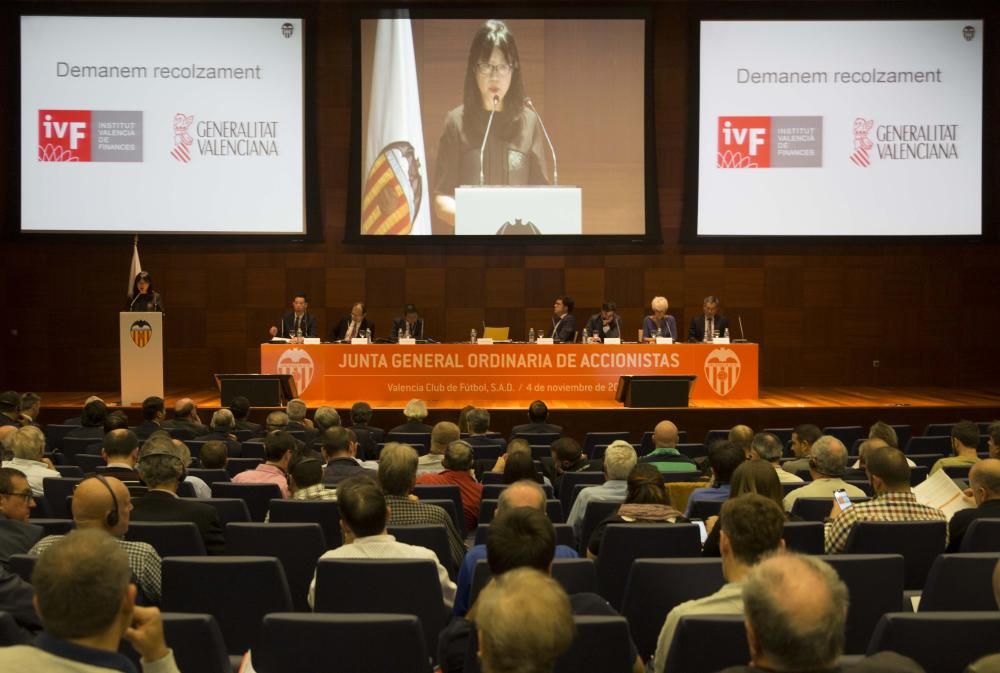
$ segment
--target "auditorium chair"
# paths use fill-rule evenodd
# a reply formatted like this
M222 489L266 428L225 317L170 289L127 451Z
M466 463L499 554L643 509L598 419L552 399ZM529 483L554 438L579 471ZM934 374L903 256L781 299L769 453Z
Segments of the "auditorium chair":
M248 440L241 442L241 458L254 458L263 461L266 456L266 447L263 441Z
M703 458L707 458L708 452L707 445L700 443L679 443L676 448L682 454L687 457L692 459Z
M929 473L929 468L922 466L912 467L910 473L910 482L911 486L915 486L923 482L927 477Z
M896 424L891 426L896 433L898 446L902 450L907 444L912 435L912 426L905 424Z
M229 458L226 464L225 469L231 478L244 471L253 470L262 463L262 460L257 458Z
M832 436L838 439L849 449L854 446L856 440L864 438L866 433L864 427L855 425L853 426L830 426L823 428L822 434ZM857 455L856 451L850 455Z
M187 468L186 473L191 476L196 477L201 479L210 486L214 483L219 482L227 482L231 481L229 473L223 468L214 469L198 468Z
M197 496L193 483L185 481L181 481L177 487L176 496L183 498L196 498Z
M54 465L56 471L63 477L82 479L85 475L84 469L78 465ZM102 464L103 460L98 456Z
M475 460L486 460L494 462L507 450L502 438L498 438L498 441L492 444L471 444Z
M220 524L223 528L229 523L234 522L250 522L250 514L245 501L239 498L204 498L196 501L214 507L218 513Z
M873 629L884 613L899 610L903 600L904 560L900 554L844 554L840 555L820 555L816 557L831 565L848 588L849 604L845 634L845 652L849 654L860 654L865 651Z
M45 443L47 448L51 451L58 449L62 450L62 443L65 435L81 426L76 425L48 424L43 427L43 432L45 436Z
M921 589L924 585L931 565L935 557L945 550L947 526L946 521L909 521L897 522L863 521L856 524L848 537L844 551L848 554L901 554L905 557L904 576L904 589Z
M630 441L630 433L626 431L616 431L612 432L587 432L582 443L582 452L588 455L588 457L593 458L592 451L599 445L607 446L618 440Z
M992 592L988 590L991 585L993 571L1000 559L1000 553L976 553L942 554L938 555L931 567L919 601L919 611L996 611L998 607Z
M633 639L637 647L640 657L645 661L654 654L659 634L667 614L680 603L708 596L716 592L725 584L720 558L637 558L632 564L627 577L620 612L629 622Z
M925 428L923 436L945 436L950 438L950 435L956 423L929 423Z
M785 427L783 428L764 428L761 432L774 434L783 446L788 444L791 440L791 436L795 429L791 427Z
M308 591L319 557L328 550L322 529L317 523L273 523L229 523L225 529L226 553L230 555L275 556L281 563L289 588L295 611L310 611L307 600Z
M339 506L336 501L308 500L292 500L274 499L270 502L269 523L317 523L322 529L325 542L328 549L339 547L343 543L340 522Z
M206 554L204 542L196 525L190 522L138 521L132 520L125 534L126 540L148 543L155 549L161 558L171 556L202 556Z
M681 618L677 625L672 643L666 656L665 673L714 673L731 666L744 665L750 660L743 615L690 615ZM710 646L724 642L725 646Z
M603 461L606 453L606 449L611 444L598 444L586 452L588 459L593 460ZM638 455L639 453L640 445L636 444L631 444L631 445Z
M960 549L961 553L986 552L1000 552L1000 518L981 518L973 521L962 538Z
M882 651L891 651L912 658L928 672L937 673L962 673L968 665L985 655L994 653L997 649L997 635L1000 631L1000 611L988 612L949 612L889 613L883 616L872 635L867 651L869 655Z
M447 623L448 613L444 605L436 564L429 560L417 559L350 559L330 558L321 560L317 563L314 611L319 612L348 613L399 613L416 615L423 627L427 651L435 652L439 633Z
M783 536L787 550L805 554L818 555L824 553L824 526L822 522L806 521L786 521L784 525Z
M228 654L239 655L257 646L262 620L267 613L292 611L293 605L284 571L277 558L268 556L181 556L164 558L162 562L162 591L161 610L169 612L183 612L206 613L214 616L221 628Z
M869 481L865 480L849 479L843 480L848 484L853 486L864 492L868 498L872 498L874 495L874 490Z
M568 524L562 523L554 523L553 526L555 530L556 544L565 546L576 549L577 547L572 527ZM474 545L485 544L487 537L490 524L480 523L477 527L474 540Z
M426 500L452 500L458 512L462 512L463 505L460 488L456 485L452 484L416 484L412 491L421 501ZM464 516L463 523L459 527L459 531L464 531Z
M944 436L914 436L909 439L905 446L904 454L921 454L938 453L946 455L951 455L951 437L946 435Z
M185 440L184 444L188 447L192 459L196 459L200 460L201 449L207 441L212 441L210 440L203 440L194 439L190 440ZM242 458L242 451L240 456Z
M427 442L415 443L407 443L417 451L418 455L426 455L429 451L429 439ZM379 459L382 450L386 444L391 442L386 441L375 445L375 460Z
M246 503L252 521L264 521L269 509L269 505L272 499L281 499L281 492L278 486L272 483L241 483L217 482L211 485L211 489L213 498L242 498Z
M803 486L805 483L793 482L781 482L782 492L783 490L783 495L786 495L792 491Z
M232 659L227 653L221 630L215 618L210 614L161 612L165 639L170 644L178 669L186 673L233 673L235 666L243 658L235 654ZM129 658L135 666L136 670L142 670L140 655L126 639L121 640L118 652Z
M396 433L389 432L385 438L385 443L399 442L413 446L419 444L425 447L429 447L431 443L431 437L430 433L404 433L400 432Z
M26 554L11 554L8 560L8 568L10 572L18 576L25 581L30 583L33 570L38 557L34 555Z
M794 501L791 511L791 514L800 518L805 521L811 521L822 522L830 516L834 502L833 496L826 498L800 497ZM850 497L853 504L870 500L866 497Z
M653 524L609 524L605 530L596 566L601 594L616 610L620 609L631 567L635 560L641 558L683 558L700 556L701 548L698 526L691 524L657 523Z
M162 429L167 431L171 439L177 439L182 441L195 438L193 430L183 427L166 427Z
M77 454L85 453L93 455L100 454L101 448L102 440L91 437L64 437L62 441L62 453L66 461L70 464L77 464L76 459Z
M427 504L437 506L442 508L452 519L458 532L464 534L465 528L463 511L460 507L456 508L453 500L449 499L427 499L421 501Z
M600 671L604 673L631 673L635 662L632 655L630 635L627 621L622 616L613 616L573 615L576 632L568 650L557 658L553 673L579 673L583 671Z
M719 515L724 501L700 500L695 500L689 503L690 511L689 519L695 519L706 520L710 517Z
M580 526L580 536L577 542L578 546L578 550L581 556L586 556L590 538L595 528L604 520L617 512L622 502L593 501L588 503L583 515L582 522Z
M539 460L551 458L551 446L542 444L530 444L529 446L533 460Z
M705 438L704 443L705 446L710 448L715 442L728 440L729 430L727 429L714 429L708 431Z
M598 593L599 587L597 571L594 561L584 558L555 558L552 562L550 574L563 588L568 594L583 593ZM473 572L469 605L474 604L479 594L493 576L487 561L482 559L477 562Z
M83 479L78 477L74 478L70 477L65 478L45 477L43 481L43 490L51 516L58 518L72 518L67 502L67 498L71 497L75 488Z
M484 484L481 500L492 499L497 499L500 497L500 493L508 487L508 484L500 484L493 483L489 484ZM540 484L549 500L554 498L554 494L552 486L548 484Z
M262 623L260 645L252 654L253 669L259 673L281 673L318 670L318 666L328 673L428 673L429 669L426 641L420 621L412 614L358 612L338 614L273 613L265 616Z
M971 466L972 465L946 465L941 468L951 479L962 479L967 480Z
M43 518L37 518L33 516L29 519L31 524L42 527L44 531L43 536L54 535L63 535L68 534L75 526L73 519Z
M510 440L520 438L526 440L531 445L543 445L547 448L561 437L561 433L512 433Z
M77 465L81 468L84 473L89 474L100 472L106 469L107 464L103 456L95 454L81 453L76 455L75 459Z
M20 628L12 615L8 612L0 611L0 648L14 645L29 644L31 640L27 633Z
M588 486L602 484L605 482L606 478L603 472L597 471L582 471L580 472L568 472L561 475L559 484L558 495L562 503L563 509L567 514L571 511L573 502L575 501L577 485L584 485Z
M480 511L479 522L483 524L487 524L491 523L495 515L499 501L494 499L481 501L480 506ZM565 518L560 500L550 499L546 501L546 513L550 520L553 524L565 522Z
M939 460L945 457L945 454L941 453L917 454L912 454L912 453L905 456L910 460L914 462L918 467L923 467L928 469Z
M399 542L425 548L435 552L439 561L448 571L450 577L455 580L457 576L457 569L451 551L447 530L442 524L420 524L416 525L388 526L388 533L396 538Z

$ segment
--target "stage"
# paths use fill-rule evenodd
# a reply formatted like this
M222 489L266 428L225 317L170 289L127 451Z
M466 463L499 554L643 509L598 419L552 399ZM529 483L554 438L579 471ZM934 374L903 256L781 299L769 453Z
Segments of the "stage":
M791 427L803 423L813 423L822 427L834 425L869 425L879 419L894 424L911 424L915 435L922 433L926 424L967 419L979 422L1000 419L1000 387L957 390L938 387L879 388L875 387L835 388L761 387L758 400L699 400L684 408L632 409L613 404L579 401L550 403L550 422L563 426L566 434L581 439L587 431L631 431L636 442L642 432L650 429L660 420L671 419L695 441L710 429L726 428L738 423L746 424L757 430L773 427ZM469 404L490 409L491 429L507 434L512 426L526 422L526 408L533 398L518 400L463 399L429 402L429 424L444 420L455 421L460 409ZM39 392L43 399L40 423L58 423L79 410L89 393L69 392ZM171 388L166 395L168 413L177 399L189 397L198 405L201 416L206 424L221 402L216 388ZM387 429L402 423L401 405L365 399L375 410L372 424ZM336 407L345 418L356 398L323 400L323 404ZM120 395L118 391L94 392L116 409ZM141 416L140 407L124 407L132 423L139 423ZM250 419L261 423L270 409L254 408ZM310 411L320 404L310 403Z

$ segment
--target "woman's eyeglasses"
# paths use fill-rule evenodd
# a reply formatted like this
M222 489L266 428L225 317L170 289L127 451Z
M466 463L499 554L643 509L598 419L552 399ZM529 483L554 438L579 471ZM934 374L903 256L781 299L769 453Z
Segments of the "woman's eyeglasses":
M485 63L481 62L476 64L477 71L481 75L487 76L495 73L503 77L509 76L513 70L513 66L505 63L498 64Z

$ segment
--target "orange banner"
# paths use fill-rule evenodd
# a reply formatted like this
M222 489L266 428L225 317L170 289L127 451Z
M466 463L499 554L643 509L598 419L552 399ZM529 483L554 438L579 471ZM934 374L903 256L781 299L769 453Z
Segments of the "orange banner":
M288 373L294 377L301 399L314 402L345 399L405 402L415 396L425 400L485 399L514 400L532 399L605 401L613 404L619 376L628 374L693 375L697 377L690 396L692 400L758 399L758 346L754 344L719 345L709 344L536 345L530 344L474 345L470 344L370 345L324 344L315 345L261 345L261 373Z

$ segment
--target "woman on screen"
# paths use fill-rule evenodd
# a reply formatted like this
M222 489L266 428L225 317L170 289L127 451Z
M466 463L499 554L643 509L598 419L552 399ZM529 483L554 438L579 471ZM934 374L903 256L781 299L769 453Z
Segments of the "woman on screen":
M433 183L435 217L453 227L455 220L455 188L462 185L479 185L481 171L484 185L549 185L547 146L536 115L527 102L516 41L503 21L489 20L475 33L469 53L465 77L463 104L448 112L438 150ZM490 115L495 110L494 115L480 163L480 153Z
M651 303L652 315L644 317L642 338L643 342L655 342L655 338L659 336L677 339L677 327L675 318L667 314L668 302L665 297L657 296L652 299Z
M142 271L136 275L133 286L132 294L132 298L129 302L128 311L155 311L162 312L163 308L160 294L153 289L150 273Z

